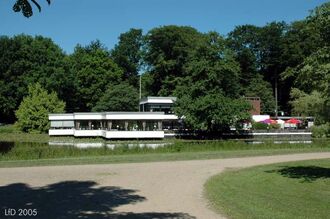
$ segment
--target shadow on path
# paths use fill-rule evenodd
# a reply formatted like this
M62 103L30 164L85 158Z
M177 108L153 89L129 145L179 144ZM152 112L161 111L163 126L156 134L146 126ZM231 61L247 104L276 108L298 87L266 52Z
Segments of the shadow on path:
M132 218L145 219L154 218L195 218L183 213L156 213L152 212L142 213L120 213L114 212L114 208L127 204L132 204L146 200L146 198L135 194L136 190L125 189L118 187L101 187L92 181L65 181L53 184L42 187L31 187L27 184L17 183L4 186L0 186L0 218L22 218L59 219L78 218L82 219L111 218L125 219ZM37 209L37 216L26 217L18 216L18 209ZM10 208L17 210L16 217L9 216L5 217L5 210Z
M290 178L298 179L302 179L302 182L310 182L314 181L318 179L325 179L330 178L330 168L327 168L315 166L286 166L282 168L277 170L265 171L269 173L273 173L275 172L280 174L283 176Z

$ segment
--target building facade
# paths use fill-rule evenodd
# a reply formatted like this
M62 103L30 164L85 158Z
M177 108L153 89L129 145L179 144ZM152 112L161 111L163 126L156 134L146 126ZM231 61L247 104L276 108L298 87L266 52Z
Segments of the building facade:
M49 134L51 136L64 136L87 137L103 137L107 139L125 139L148 138L154 139L174 136L174 131L179 129L178 117L173 113L172 108L174 101L177 99L173 97L147 97L140 101L140 112L105 112L93 113L95 112L81 113L53 114L49 114L50 125Z
M51 136L64 136L87 137L103 137L107 139L152 138L162 138L166 137L166 127L163 127L163 122L167 123L172 122L177 120L177 115L164 114L164 112L105 112L101 113L87 113L49 114L50 125L49 134Z

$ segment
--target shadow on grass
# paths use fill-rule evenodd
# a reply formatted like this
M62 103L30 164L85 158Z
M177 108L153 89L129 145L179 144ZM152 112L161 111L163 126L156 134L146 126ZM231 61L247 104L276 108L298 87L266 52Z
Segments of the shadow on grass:
M275 170L267 171L265 172L272 173L278 173L283 176L286 177L296 179L302 179L302 182L310 182L314 181L318 179L326 179L330 178L330 168L327 168L315 166L286 166L282 168Z
M181 218L190 219L194 217L184 213L157 213L153 212L139 213L127 212L129 213L119 213L114 210L117 206L128 204L132 204L146 200L146 198L135 194L136 190L125 189L118 187L101 187L92 181L65 181L53 184L42 187L30 187L29 185L21 183L12 184L0 187L0 218L22 218L18 216L18 209L37 209L37 216L25 217L23 218L57 219L79 218L84 219L108 218L123 219L136 218L141 219L158 218L162 219L167 218ZM5 217L5 210L11 209L17 210L16 217L9 216Z

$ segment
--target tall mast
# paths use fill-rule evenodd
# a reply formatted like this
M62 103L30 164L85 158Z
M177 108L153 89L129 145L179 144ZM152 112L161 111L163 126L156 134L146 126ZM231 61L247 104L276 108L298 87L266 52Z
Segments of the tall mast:
M139 99L141 100L142 93L141 82L141 75L140 73L139 82Z

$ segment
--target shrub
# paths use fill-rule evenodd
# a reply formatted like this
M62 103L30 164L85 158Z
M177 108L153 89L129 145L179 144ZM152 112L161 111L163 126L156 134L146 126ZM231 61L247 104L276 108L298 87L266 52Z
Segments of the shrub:
M312 137L317 138L325 138L330 137L330 123L325 123L327 124L323 124L318 126L313 126L312 129Z
M17 131L18 130L16 130L14 125L2 125L4 126L0 126L0 133L13 133Z
M280 127L280 124L270 124L269 127L271 129L280 129L281 125Z
M252 124L252 129L255 130L265 130L269 129L269 128L268 124L257 122Z
M63 101L59 100L55 92L49 93L38 83L37 84L29 86L29 92L28 96L24 97L24 98L16 112L17 122L16 124L19 129L24 132L35 133L45 133L49 128L48 113L60 113L64 112L65 104Z

